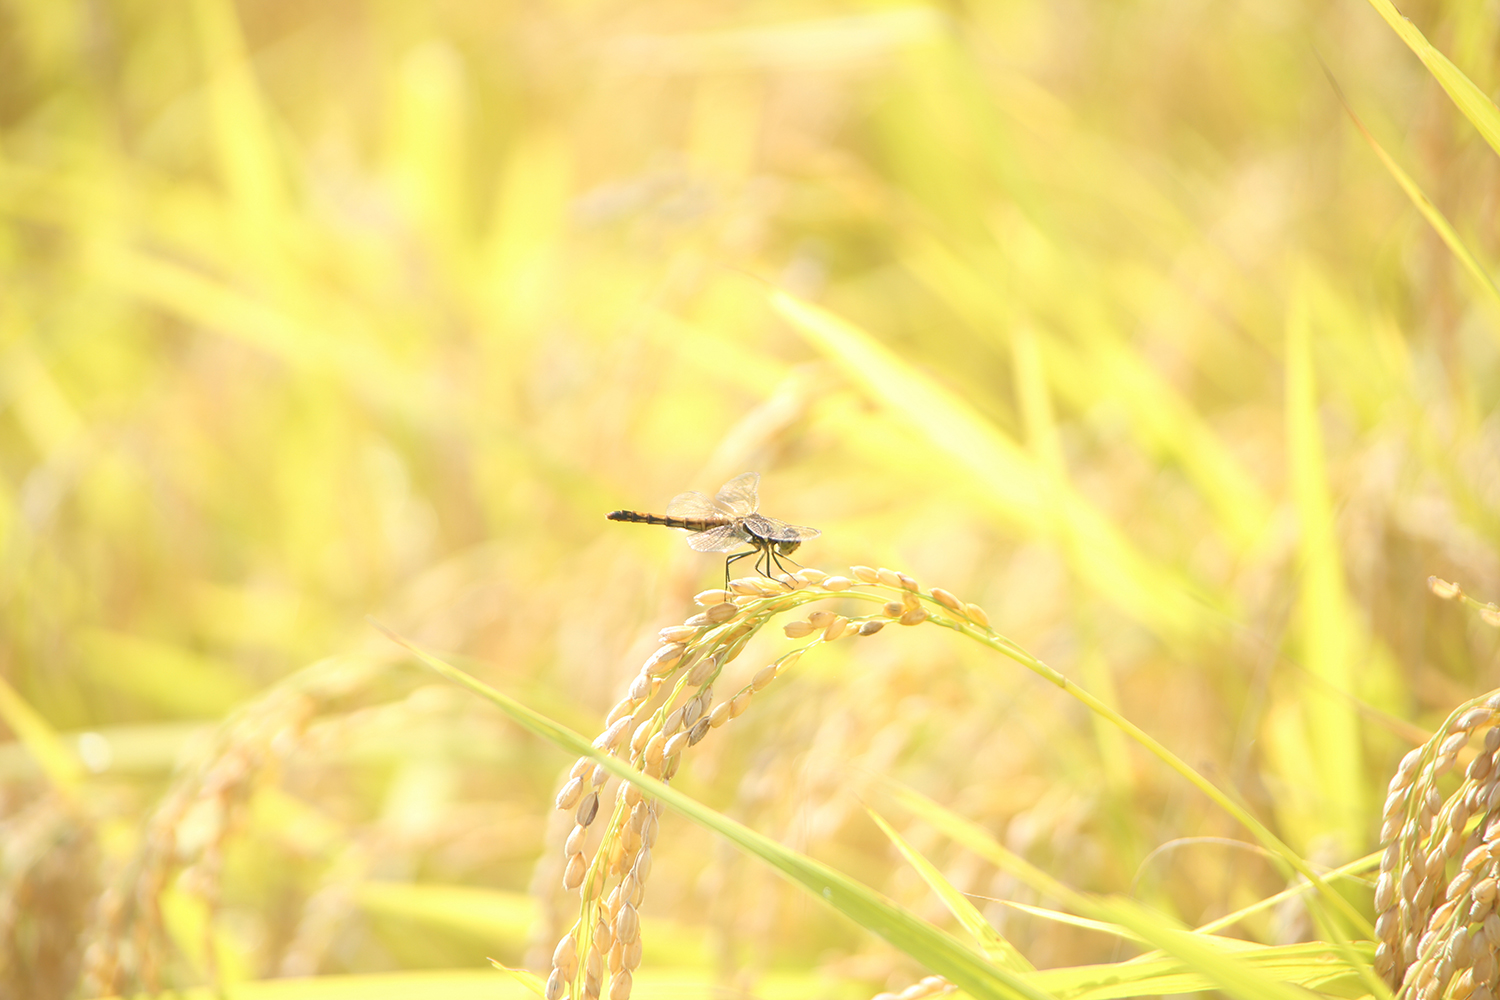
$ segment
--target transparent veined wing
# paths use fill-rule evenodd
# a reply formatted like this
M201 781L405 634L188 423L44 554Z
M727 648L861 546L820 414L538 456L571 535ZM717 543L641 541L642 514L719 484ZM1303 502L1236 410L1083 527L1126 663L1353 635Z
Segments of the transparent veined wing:
M762 515L757 515L756 533L772 541L781 542L804 542L820 536L821 531L815 528L793 525Z
M746 544L747 538L737 521L713 527L703 531L690 533L687 538L689 546L698 552L726 552Z
M751 472L737 477L727 482L716 495L715 500L721 508L736 517L744 517L756 512L758 505L758 489L759 473Z
M725 515L710 498L700 492L684 492L672 498L665 509L668 516L691 519L699 519L722 520Z

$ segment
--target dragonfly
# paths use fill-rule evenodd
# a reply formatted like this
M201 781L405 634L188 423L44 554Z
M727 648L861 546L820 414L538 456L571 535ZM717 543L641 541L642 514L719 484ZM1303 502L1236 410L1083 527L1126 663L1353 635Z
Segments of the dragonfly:
M787 572L782 562L804 542L822 534L818 529L794 525L758 513L758 472L741 475L727 482L712 499L699 492L685 492L677 495L667 504L665 516L630 510L616 510L606 515L609 520L660 525L688 531L687 543L698 552L729 552L744 545L752 546L749 550L728 555L725 565L725 589L728 585L730 568L736 561L754 555L756 571L769 578L773 564L781 572Z

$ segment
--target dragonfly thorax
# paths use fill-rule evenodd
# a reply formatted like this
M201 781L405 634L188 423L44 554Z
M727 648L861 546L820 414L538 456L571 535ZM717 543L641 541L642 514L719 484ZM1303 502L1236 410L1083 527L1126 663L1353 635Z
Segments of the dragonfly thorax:
M779 540L750 532L745 531L745 542L758 550L773 550L779 556L789 555L797 550L802 544L800 540Z

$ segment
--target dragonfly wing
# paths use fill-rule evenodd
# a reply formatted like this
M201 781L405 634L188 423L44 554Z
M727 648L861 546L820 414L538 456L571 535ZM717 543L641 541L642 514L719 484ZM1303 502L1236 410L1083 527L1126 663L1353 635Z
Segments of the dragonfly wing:
M758 505L758 489L759 473L752 472L741 475L727 482L716 495L715 500L721 508L736 517L744 517L756 512Z
M804 542L820 536L821 530L810 527L791 525L773 518L762 516L758 517L757 532L769 540L779 542Z
M726 552L746 544L747 540L738 524L730 523L716 526L706 530L689 534L687 540L690 547L699 552Z
M689 519L722 519L724 515L714 504L713 500L699 492L686 492L677 495L667 505L666 510L667 516Z

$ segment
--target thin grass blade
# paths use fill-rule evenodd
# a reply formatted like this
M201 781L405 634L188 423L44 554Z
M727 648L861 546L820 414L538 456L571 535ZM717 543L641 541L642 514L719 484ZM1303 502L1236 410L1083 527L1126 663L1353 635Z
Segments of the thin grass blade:
M491 958L491 965L518 983L534 996L545 997L546 981L540 976L526 969L510 967Z
M907 843L889 823L872 810L866 810L902 855L917 871L924 881L942 900L944 904L991 960L1002 967L1020 973L1035 972L1035 967L1007 940L984 917L965 895L949 882L935 866Z
M1334 524L1334 511L1326 467L1311 343L1311 265L1304 266L1294 286L1287 326L1286 365L1286 425L1290 488L1301 529L1300 647L1305 668L1324 684L1306 685L1294 696L1281 700L1276 710L1289 718L1283 730L1300 720L1310 753L1305 756L1289 751L1280 754L1282 780L1292 787L1305 789L1300 833L1304 843L1328 831L1331 816L1342 844L1350 849L1364 837L1365 819L1359 793L1365 786L1359 719L1350 701L1334 693L1355 691L1354 658L1362 639L1353 621Z
M55 789L71 798L76 794L83 778L83 768L77 756L67 748L51 725L16 692L4 678L0 676L0 721L4 722L32 755Z
M1500 109L1456 66L1430 43L1419 29L1407 18L1403 16L1390 0L1370 0L1371 4L1422 62L1464 115L1475 127L1496 152L1500 154Z
M1446 217L1381 145L1354 111L1332 75L1327 75L1341 104L1353 123L1374 151L1376 156L1469 274L1492 305L1500 310L1500 291L1490 274L1464 242ZM1500 329L1494 324L1488 324L1491 335L1500 340Z
M1250 992L1230 995L1271 998L1300 995L1285 983L1307 984L1339 977L1357 978L1360 970L1351 965L1350 956L1368 965L1370 948L1361 947L1347 955L1336 944L1312 943L1307 953L1284 955L1248 942L1174 928L1130 902L1079 893L1059 883L1003 847L985 831L911 790L887 781L886 790L939 830L1024 882L1043 895L1061 900L1066 907L1089 917L1089 929L1155 947L1170 957L1147 957L1113 965L1039 973L1037 979L1062 996L1096 998L1153 995L1222 987L1224 981L1245 981ZM1256 949L1248 958L1237 954L1244 949ZM1271 968L1279 982L1264 973ZM1258 963L1266 967L1256 973Z
M1155 951L1126 962L1046 970L1036 974L1036 982L1067 1000L1116 1000L1120 998L1171 996L1216 990L1219 981L1185 963L1180 957ZM1328 944L1317 942L1267 947L1235 939L1211 937L1205 941L1230 956L1237 967L1248 967L1275 984L1288 984L1341 997L1370 996L1351 969ZM1364 948L1365 955L1373 955L1373 949Z
M1230 996L1247 1000L1305 1000L1306 993L1291 979L1278 981L1223 946L1224 939L1195 933L1173 925L1170 921L1133 901L1121 898L1098 900L1098 912L1112 922L1126 927L1207 980L1215 988ZM1317 973L1326 974L1327 968L1317 968ZM1352 970L1345 968L1342 974L1352 974Z
M739 848L761 860L835 910L879 936L932 972L940 974L976 998L1044 1000L1048 996L1011 971L995 967L959 940L890 902L869 888L822 863L794 851L718 813L665 784L647 777L617 757L601 754L586 739L382 628L388 637L405 648L437 674L489 700L520 726L576 755L589 757L617 777L631 782L696 823L724 837Z

